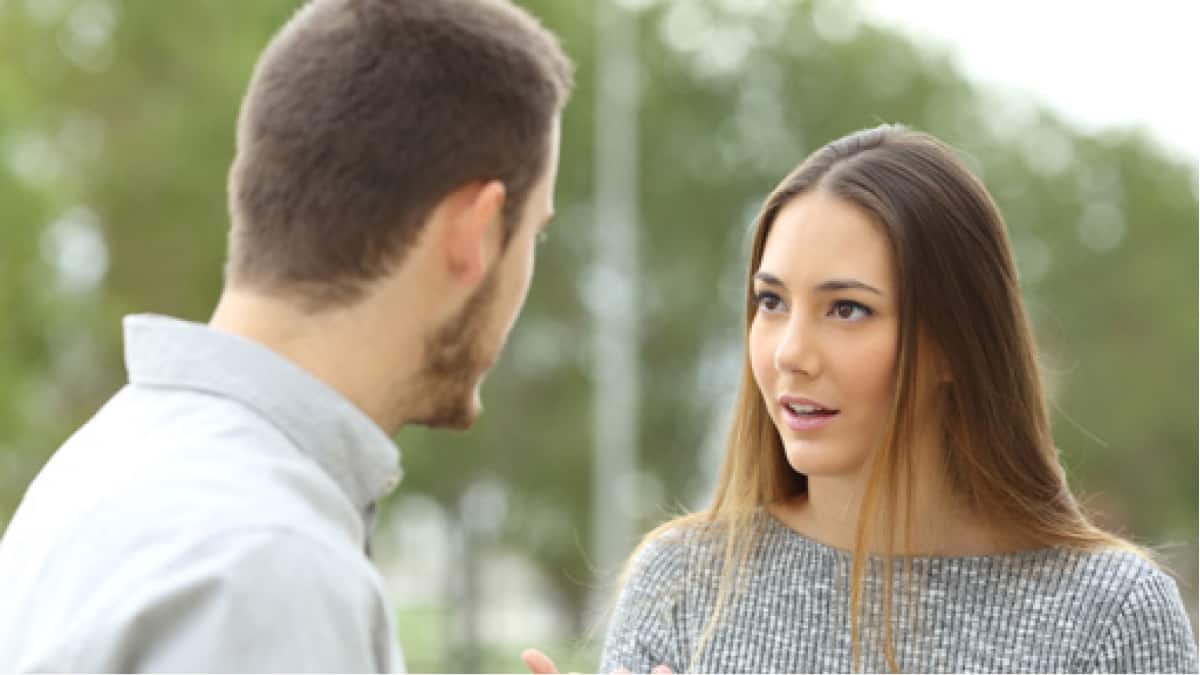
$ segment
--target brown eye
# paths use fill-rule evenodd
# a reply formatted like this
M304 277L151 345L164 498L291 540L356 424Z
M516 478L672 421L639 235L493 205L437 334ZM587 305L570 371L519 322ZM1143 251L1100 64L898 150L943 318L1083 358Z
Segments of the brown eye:
M764 291L755 295L755 303L760 311L770 312L774 312L780 309L782 305L782 301L780 297L774 293Z
M834 303L830 310L830 315L842 320L851 321L856 321L871 315L872 311L867 307L856 302L845 300L841 300Z

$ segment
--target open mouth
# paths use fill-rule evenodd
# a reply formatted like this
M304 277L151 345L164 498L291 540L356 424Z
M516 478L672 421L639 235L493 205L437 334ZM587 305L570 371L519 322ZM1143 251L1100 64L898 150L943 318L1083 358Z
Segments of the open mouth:
M816 405L808 404L786 403L784 407L794 414L799 415L808 416L831 415L836 414L840 411L820 407Z
M833 422L840 413L839 410L822 407L818 404L793 402L783 402L784 422L790 428L797 431L807 431L823 427Z

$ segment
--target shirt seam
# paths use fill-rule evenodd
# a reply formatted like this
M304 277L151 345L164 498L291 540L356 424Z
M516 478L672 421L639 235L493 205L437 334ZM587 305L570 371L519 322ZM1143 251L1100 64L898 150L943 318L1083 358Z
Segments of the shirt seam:
M1153 578L1152 573L1145 573L1131 580L1128 584L1129 588L1124 592L1120 602L1114 604L1115 609L1110 612L1103 622L1103 627L1098 631L1099 635L1094 644L1094 655L1086 672L1099 672L1099 666L1106 655L1105 650L1105 645L1115 642L1119 635L1116 624L1118 619L1130 604L1134 594Z

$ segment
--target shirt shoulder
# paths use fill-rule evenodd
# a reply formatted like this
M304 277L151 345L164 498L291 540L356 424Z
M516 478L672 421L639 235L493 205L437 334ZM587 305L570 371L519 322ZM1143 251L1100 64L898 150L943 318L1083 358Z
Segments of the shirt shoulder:
M138 545L216 536L222 532L274 526L306 531L310 535L339 540L360 550L365 537L361 515L325 471L300 452L281 430L234 401L187 390L152 391L145 387L126 387L57 451L32 484L15 518L54 536L56 548L104 533L98 548L107 549L127 543Z
M1121 551L1106 551L1089 554L1085 566L1094 601L1104 605L1101 614L1104 618L1097 628L1091 670L1102 672L1196 672L1198 667L1196 646L1190 620L1174 579L1152 562L1134 553Z
M1096 551L1077 551L1065 553L1051 569L1043 571L1045 575L1063 585L1071 587L1073 593L1087 602L1105 609L1100 615L1110 616L1134 597L1142 586L1171 591L1178 598L1178 593L1174 580L1156 563L1140 554L1131 551L1114 549L1104 549ZM1063 561L1074 561L1063 565Z
M379 635L391 636L382 602L382 583L364 554L365 528L361 516L324 473L270 428L243 417L207 415L208 426L189 421L172 434L151 433L127 423L126 397L120 397L59 450L28 491L0 545L0 574L10 582L0 602L0 670L138 671L143 670L239 671L307 669L301 661L271 661L296 652L332 671L361 669L361 641L380 642ZM329 619L359 632L343 640L350 651L326 649L316 638L302 648L273 651L271 646L296 640L269 627L300 637ZM256 646L237 642L255 635L265 638ZM165 402L186 404L186 392ZM359 631L366 624L380 624L378 629ZM385 659L394 649L378 649Z
M637 672L648 672L658 665L667 665L675 672L684 672L690 648L685 616L697 566L707 568L715 543L707 526L691 524L678 524L650 535L630 558L610 621L601 658L600 672L610 672L622 668Z
M676 527L662 532L648 540L636 550L629 561L626 584L635 583L660 587L664 582L676 580L685 572L688 560L696 545L693 533L687 527Z
M390 622L381 592L369 570L308 536L280 528L257 528L218 534L189 546L148 552L149 556L118 570L85 601L63 632L61 648L65 662L44 664L67 670L132 672L189 670L195 672L309 670L356 672L393 669Z

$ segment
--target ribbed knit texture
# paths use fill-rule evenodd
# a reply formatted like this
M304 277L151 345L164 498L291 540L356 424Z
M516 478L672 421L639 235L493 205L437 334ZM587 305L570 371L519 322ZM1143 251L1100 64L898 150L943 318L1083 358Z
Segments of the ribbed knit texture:
M893 643L901 671L919 672L1197 672L1197 652L1191 626L1174 581L1150 563L1129 552L1045 549L988 556L911 558L911 579L918 593L906 595L901 563L894 566ZM639 552L613 613L599 671L607 673L622 666L641 673L663 663L676 672L847 672L852 670L848 592L851 555L796 534L771 516L761 515L758 521L762 534L743 571L741 587L710 641L695 654L716 599L724 544L698 528L672 530ZM865 577L865 603L870 614L862 631L859 671L888 671L881 646L881 574Z

